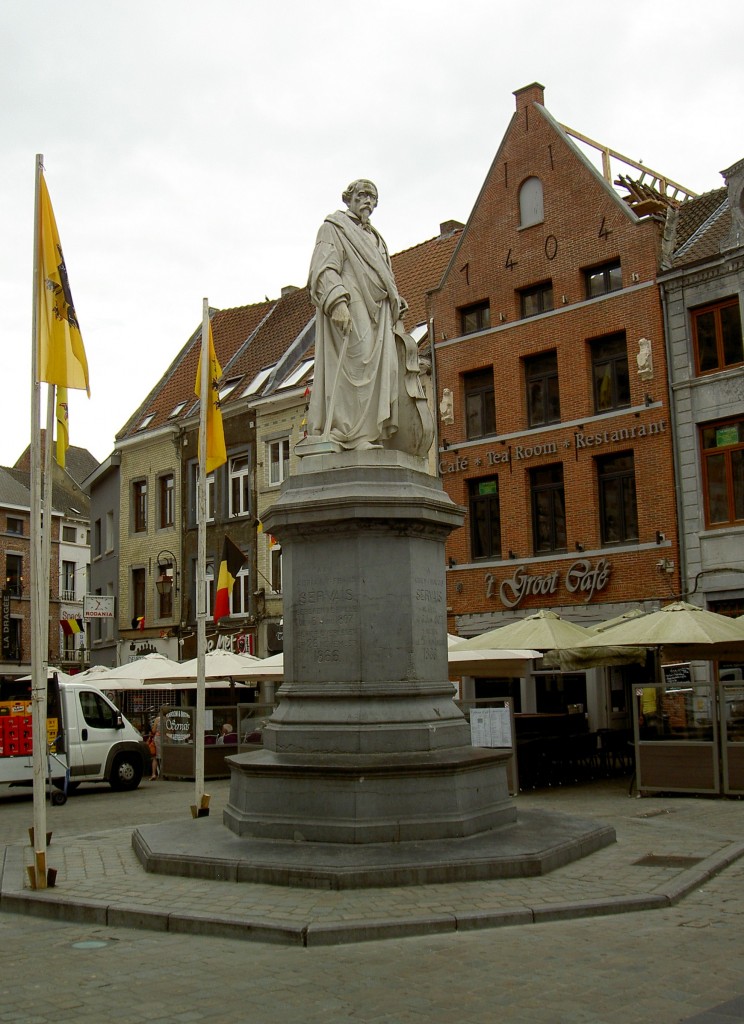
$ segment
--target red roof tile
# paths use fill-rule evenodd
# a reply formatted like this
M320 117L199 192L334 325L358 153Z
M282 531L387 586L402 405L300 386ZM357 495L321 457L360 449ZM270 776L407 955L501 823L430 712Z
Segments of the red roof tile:
M685 202L679 209L675 231L672 265L674 268L696 263L716 255L720 252L721 244L728 235L731 225L731 221L727 203L728 190L725 186Z
M410 331L417 325L428 320L428 315L426 293L438 285L462 233L462 224L449 231L396 254L391 257L395 277L399 293L405 298L410 307L405 317L406 328Z
M198 361L201 348L201 324L179 353L167 371L117 436L120 439L136 435L139 427L145 417L153 417L147 425L147 429L155 429L166 423L174 410L180 403L186 403L176 420L192 413L197 403L194 391ZM211 320L216 354L222 368L234 357L236 352L254 333L276 304L268 300L261 303L212 312Z
M274 305L269 316L264 320L249 343L236 352L228 366L222 365L227 377L241 376L243 380L227 400L227 404L242 393L244 389L262 368L275 364L287 350L314 316L314 309L310 302L308 290L306 286L284 294Z

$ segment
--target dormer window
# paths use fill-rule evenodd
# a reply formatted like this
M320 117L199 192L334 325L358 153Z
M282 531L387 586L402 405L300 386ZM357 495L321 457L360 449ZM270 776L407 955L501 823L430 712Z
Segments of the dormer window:
M247 397L258 392L261 387L268 378L274 368L273 363L272 365L262 368L256 375L245 390L242 397Z
M219 388L219 401L221 402L230 395L240 381L241 377L235 377L224 381Z

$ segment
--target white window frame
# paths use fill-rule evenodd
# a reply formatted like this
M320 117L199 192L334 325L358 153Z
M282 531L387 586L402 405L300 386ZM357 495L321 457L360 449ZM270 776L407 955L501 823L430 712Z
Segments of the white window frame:
M205 590L206 616L207 620L213 621L214 617L215 579L215 566L213 560L207 560L205 568ZM198 603L199 602L195 602L195 607Z
M207 475L206 482L206 515L208 523L214 521L215 497L215 475L214 471ZM198 523L198 494L200 467L197 461L194 465L193 487L194 485L194 524Z
M274 547L270 546L268 554L270 568L271 584L272 591L276 594L282 593L282 552L281 545L275 543Z
M288 436L270 441L266 443L267 479L267 487L279 487L289 475L290 447L290 440ZM274 457L275 451L278 457L275 461Z
M250 514L251 508L251 463L250 454L248 451L228 457L228 478L229 512L230 517L246 516ZM239 497L238 508L234 500L234 495L236 491L236 483Z
M250 567L246 566L241 569L235 578L235 582L230 592L229 599L230 613L247 617L250 613ZM239 590L241 599L242 608L238 609L234 608L234 599L236 586Z

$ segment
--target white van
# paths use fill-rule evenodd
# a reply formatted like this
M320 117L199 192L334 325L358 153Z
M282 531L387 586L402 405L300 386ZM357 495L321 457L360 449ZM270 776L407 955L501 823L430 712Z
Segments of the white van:
M72 679L60 682L55 675L49 679L47 713L48 775L59 791L56 802L64 802L64 793L83 782L108 782L113 789L128 790L137 788L145 771L149 771L151 756L139 733L104 693L89 684ZM30 785L33 780L33 759L31 739L31 702L21 700L0 702L0 785Z

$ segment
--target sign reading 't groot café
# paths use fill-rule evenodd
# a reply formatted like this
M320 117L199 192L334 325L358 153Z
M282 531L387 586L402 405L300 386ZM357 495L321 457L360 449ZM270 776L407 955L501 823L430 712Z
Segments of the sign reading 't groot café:
M516 608L528 595L541 596L555 595L562 586L568 593L583 595L586 603L590 602L597 593L605 589L609 582L612 568L611 564L605 557L594 561L584 558L573 561L562 574L559 567L546 574L528 573L524 566L517 566L511 576L503 580L498 587L498 595L503 605L508 608ZM498 582L493 573L488 573L485 578L487 599L494 596Z

